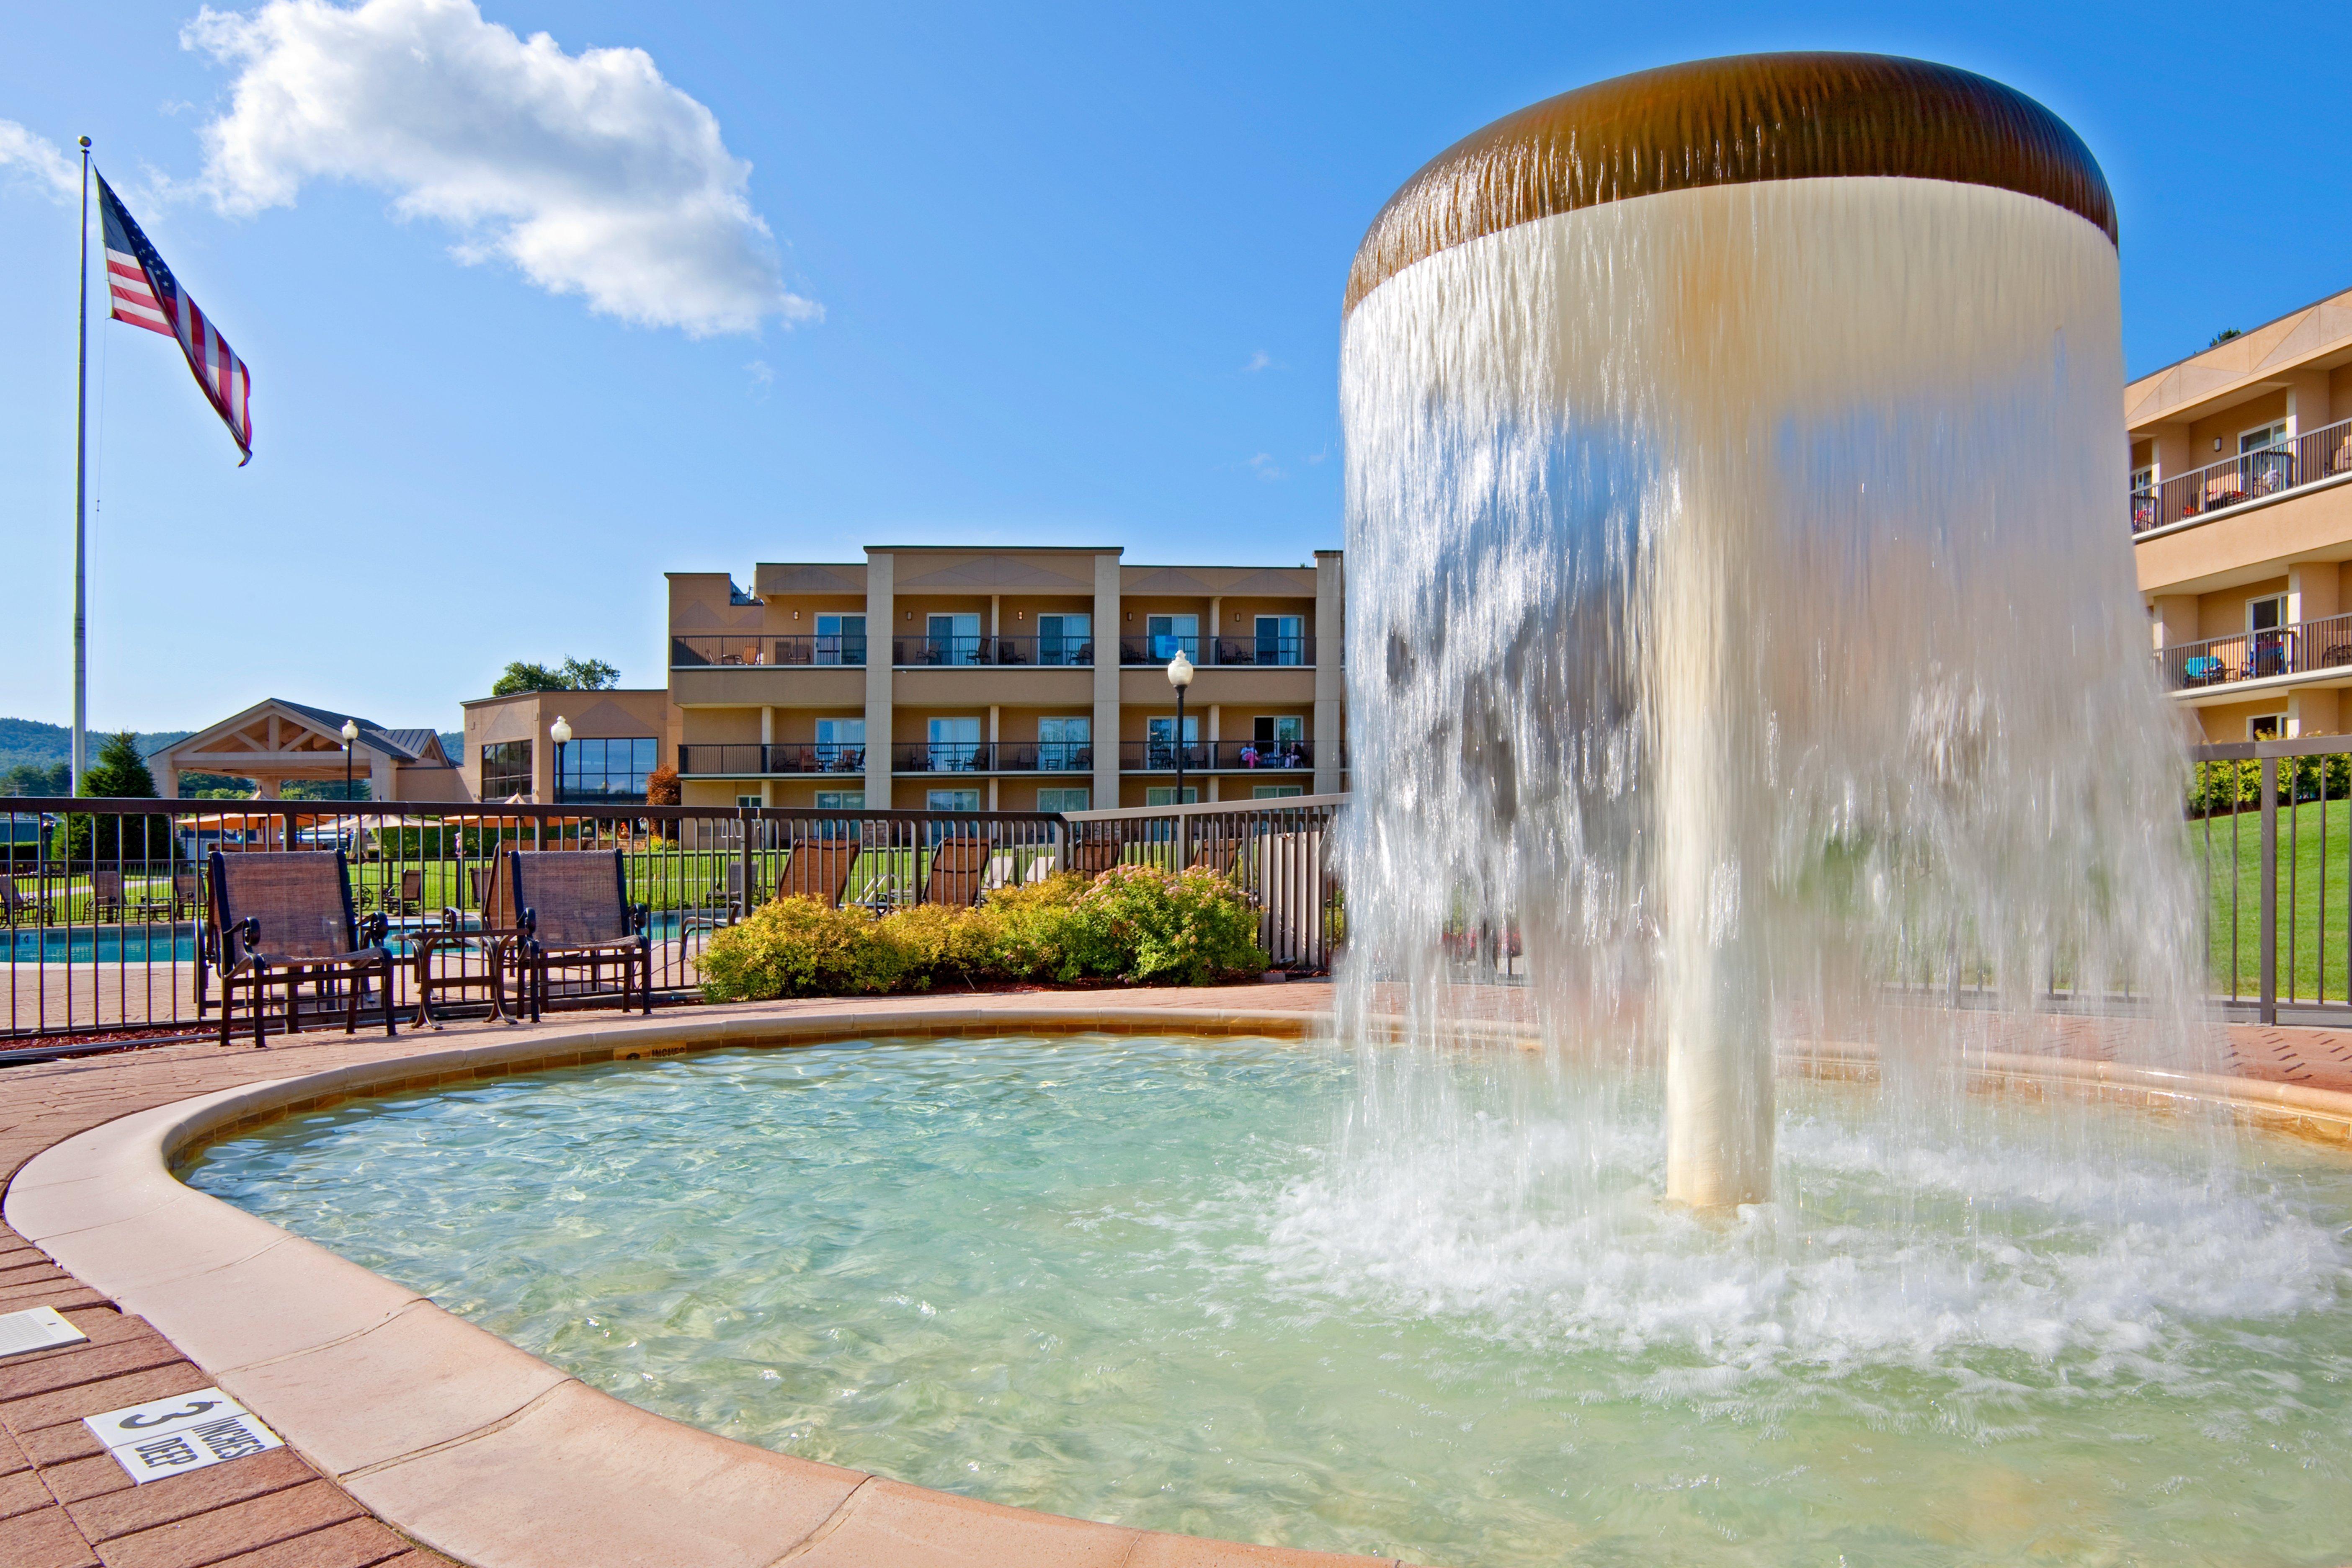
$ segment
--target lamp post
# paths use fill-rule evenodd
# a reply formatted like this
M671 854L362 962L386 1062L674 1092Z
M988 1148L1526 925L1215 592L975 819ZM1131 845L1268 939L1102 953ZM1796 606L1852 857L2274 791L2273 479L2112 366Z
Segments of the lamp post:
M1194 667L1186 656L1180 644L1166 670L1167 679L1176 693L1176 716L1174 729L1175 762L1174 804L1177 807L1175 839L1178 868L1181 870L1184 859L1183 817L1181 813L1183 798L1185 757L1184 703L1187 689L1193 678Z
M556 803L561 804L562 797L564 754L565 749L573 733L565 718L560 713L551 725L550 733L555 746L555 779L553 795Z
M346 757L346 789L344 798L347 804L352 800L353 779L352 775L353 757L353 748L360 733L359 727L354 720L347 718L341 729Z

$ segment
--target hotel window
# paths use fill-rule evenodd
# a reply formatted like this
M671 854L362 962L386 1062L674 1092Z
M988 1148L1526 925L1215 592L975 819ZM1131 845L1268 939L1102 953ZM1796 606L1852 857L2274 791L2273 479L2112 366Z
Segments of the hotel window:
M927 793L927 809L935 812L970 813L982 810L982 792L976 789L933 789Z
M647 776L656 763L657 742L653 737L632 738L576 738L562 749L563 777L559 785L560 801L645 804Z
M835 615L820 614L815 618L814 662L819 665L862 666L866 662L866 616L862 615Z
M981 721L978 717L936 718L929 720L927 764L929 771L983 771L987 764L981 739Z
M2286 716L2281 712L2250 717L2247 722L2248 738L2252 741L2277 740L2284 736Z
M483 801L499 801L519 794L528 795L533 791L532 742L528 740L488 744L481 748L480 796Z
M1042 615L1036 618L1039 637L1037 662L1040 666L1069 666L1091 663L1091 616L1087 615Z
M1304 662L1305 642L1302 617L1297 616L1260 616L1255 618L1255 663L1261 665L1296 666Z
M819 766L825 771L857 772L865 766L866 721L860 719L821 719L816 721L816 754Z
M1048 787L1038 790L1036 810L1043 812L1081 812L1090 809L1090 790L1087 788L1068 787Z
M852 812L865 810L865 793L861 790L841 791L817 791L815 796L815 808L820 811L833 811Z
M1258 784L1253 786L1252 799L1275 799L1299 796L1304 793L1302 786L1295 784Z
M1092 766L1090 738L1091 721L1089 717L1040 718L1038 727L1037 767L1043 771L1085 771Z
M2240 464L2244 492L2249 495L2268 494L2294 484L2293 448L2287 445L2287 425L2281 421L2242 433L2239 438Z
M1171 716L1149 718L1147 721L1146 767L1155 769L1172 768L1176 763L1174 718ZM1183 721L1183 741L1186 751L1185 763L1189 767L1206 767L1208 759L1199 747L1199 721L1196 715L1187 715Z
M1192 660L1197 663L1200 658L1198 615L1154 615L1147 616L1146 628L1150 657L1155 660L1171 660L1180 649Z
M739 794L735 798L739 808L759 809L764 807L764 801L761 795L754 794Z
M1146 805L1151 806L1164 806L1179 804L1174 786L1150 786L1146 788ZM1187 784L1183 789L1181 804L1196 804L1199 799L1198 787Z
M976 614L932 614L926 618L927 635L920 656L915 662L934 665L971 665L981 662L980 616Z

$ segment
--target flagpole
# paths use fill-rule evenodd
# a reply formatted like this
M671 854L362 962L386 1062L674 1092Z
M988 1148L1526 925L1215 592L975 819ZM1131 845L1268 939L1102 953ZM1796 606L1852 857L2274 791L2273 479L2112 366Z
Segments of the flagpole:
M82 157L82 173L77 432L76 521L74 572L73 638L74 685L70 760L73 791L78 794L87 773L86 542L86 479L88 260L89 137L79 138Z

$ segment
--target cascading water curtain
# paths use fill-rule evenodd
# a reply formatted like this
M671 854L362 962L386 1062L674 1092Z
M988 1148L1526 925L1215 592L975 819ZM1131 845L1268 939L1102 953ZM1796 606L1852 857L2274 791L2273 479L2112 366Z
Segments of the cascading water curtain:
M1984 184L1909 178L1824 176L1666 191L1519 222L1412 260L1357 300L1344 331L1353 804L1340 852L1350 921L1340 1005L1350 1034L1400 1005L1414 1039L1444 1040L1450 933L1517 931L1543 1035L1568 1072L1667 1061L1667 1190L1701 1206L1753 1200L1769 1190L1775 1036L1866 1041L1929 1072L1968 1042L2001 1044L2059 976L2076 997L2133 994L2131 1051L2193 1064L2201 1046L2195 896L2181 848L2182 749L2159 695L2127 552L2116 249L2101 228L2050 200ZM1371 1072L1365 1118L1424 1140L1444 1108L1413 1104L1409 1065ZM1963 1015L1895 1001L1924 959L1942 992L1957 968L2000 1009Z

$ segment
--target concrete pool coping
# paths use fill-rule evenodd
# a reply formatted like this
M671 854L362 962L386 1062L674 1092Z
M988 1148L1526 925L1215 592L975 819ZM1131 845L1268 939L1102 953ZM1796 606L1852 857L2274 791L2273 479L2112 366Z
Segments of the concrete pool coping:
M996 1505L768 1451L666 1419L599 1392L389 1280L178 1181L173 1167L205 1142L353 1098L407 1092L545 1069L752 1046L798 1046L882 1037L1022 1033L1224 1034L1302 1037L1330 1028L1328 1012L1227 1007L1021 1005L1009 999L905 1011L865 1005L557 1026L265 1079L171 1101L91 1127L48 1147L20 1169L5 1194L5 1221L77 1277L146 1320L360 1502L408 1536L478 1568L602 1568L672 1563L713 1568L781 1563L1360 1564L1381 1561L1151 1532ZM1966 1058L1970 1088L2086 1093L2152 1108L2220 1101L2255 1121L2333 1142L2352 1142L2352 1094L2296 1084L2121 1066L2102 1060L1993 1053ZM1864 1046L1826 1045L1784 1055L1784 1070L1832 1078L1874 1076L1875 1054ZM1529 1029L1508 1021L1460 1024L1468 1041L1523 1043Z

